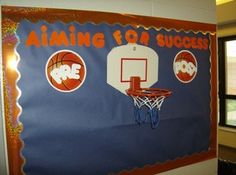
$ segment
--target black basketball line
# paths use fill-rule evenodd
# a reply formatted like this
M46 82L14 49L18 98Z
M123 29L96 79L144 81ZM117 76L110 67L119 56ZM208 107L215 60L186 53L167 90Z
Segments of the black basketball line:
M52 76L50 76L50 80L53 85L53 80ZM54 65L53 59L49 60L53 63L51 64Z
M69 88L65 85L63 81L62 82L62 83L67 90L70 90L70 88Z
M68 52L66 53L62 56L61 61L63 60L66 55L71 54L73 53Z
M181 55L183 59L184 58L185 60L185 57L189 54L185 52L184 51Z
M193 56L189 53L187 53L183 56L186 57L191 57Z
M84 66L82 64L73 60L64 60L64 61L69 62L76 63L82 66L83 68ZM59 62L58 60L56 64L56 62L49 66L47 67L49 68L53 66L58 63L62 63L63 65L63 61L61 60Z
M178 54L178 60L182 60L180 61L185 60L185 57L190 53L183 52L182 53L181 52L179 56Z
M55 61L56 65L55 65L57 69L58 63L57 65L58 61L58 58L60 54L59 52L56 56L56 60Z
M62 56L60 59L60 62L62 66L63 64L63 58L67 55L72 54L69 52L67 52L63 55ZM71 89L67 87L63 81L62 80L62 85L68 90L69 90Z
M191 54L187 52L183 57L186 59L186 56L188 59L188 55L191 59L192 57L194 61L194 56ZM196 65L195 61L193 64L196 66Z
M60 53L57 54L56 55L55 63L53 62L54 58L53 60L54 56L51 60L52 61L52 65L50 66L48 66L48 68L53 67L52 70L54 67L54 65L56 69L57 67L58 63L57 65L59 56ZM51 82L54 86L55 84L56 83L57 85L57 82L55 82L55 81L52 77L51 75Z
M53 80L51 76L51 82L53 85L58 84L54 79ZM67 90L70 90L64 83L62 80L62 83Z
M57 60L61 60L59 58L60 53L59 53L57 54L56 55L52 57L50 61L52 61L52 64L49 64L48 67L49 68L53 66L57 66L56 67L58 66L58 63L62 62ZM54 58L53 60L54 57L55 59L55 63L53 63ZM68 52L67 54L69 54ZM55 64L56 64L57 65L55 65Z
M82 64L72 60L64 60L67 61L71 62L76 63L83 67L85 65L82 65ZM61 64L63 64L63 62L64 57L68 54L72 54L71 53L67 53L64 55L63 55L61 60L62 62ZM83 81L81 79L77 79L81 82Z
M63 59L66 55L67 54L63 55L62 59L61 60L63 65ZM75 62L73 60L66 60L64 61ZM76 62L78 64L82 66L83 68L83 65L79 63ZM77 79L81 82L83 81L81 79ZM70 54L69 52L68 54ZM63 84L64 86L64 83Z
M57 85L57 83L51 76L51 81L52 85L55 85L55 82Z
M61 63L63 66L63 60L66 55L70 54L72 53L68 53L68 52L64 54L61 59Z

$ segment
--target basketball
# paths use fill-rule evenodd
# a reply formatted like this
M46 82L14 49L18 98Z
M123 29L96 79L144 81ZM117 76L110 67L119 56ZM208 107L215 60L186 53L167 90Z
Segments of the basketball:
M186 50L183 50L176 55L174 60L173 67L175 74L178 80L184 83L186 83L190 82L195 78L197 71L197 64L195 56L190 52Z
M57 90L64 92L70 92L80 87L83 83L85 79L86 73L86 67L84 62L82 58L76 53L72 51L66 50L62 50L57 52L56 52L50 56L47 62L46 67L46 75L47 79L51 86Z

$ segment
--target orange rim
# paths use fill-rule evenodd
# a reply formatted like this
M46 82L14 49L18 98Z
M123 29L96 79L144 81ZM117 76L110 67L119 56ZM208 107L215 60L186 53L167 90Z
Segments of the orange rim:
M158 97L163 96L167 97L171 95L172 93L172 91L164 89L154 88L139 88L141 89L133 90L128 90L126 91L128 95L135 96L145 97L143 96L151 97Z

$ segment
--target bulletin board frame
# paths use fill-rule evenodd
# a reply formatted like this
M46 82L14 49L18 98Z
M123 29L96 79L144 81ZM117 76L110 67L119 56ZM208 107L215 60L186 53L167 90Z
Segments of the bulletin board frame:
M65 23L72 21L76 21L82 24L87 22L91 22L95 24L99 24L104 22L111 25L118 23L121 25L130 25L137 29L140 25L146 28L158 28L162 27L169 30L174 29L178 31L184 30L185 31L191 31L196 32L209 33L211 43L210 48L211 53L210 58L211 70L211 117L210 115L211 124L210 145L208 151L198 153L173 160L169 160L163 163L159 163L152 165L147 165L141 168L135 168L127 170L123 170L117 173L121 175L130 174L153 174L163 172L183 166L188 165L206 160L216 158L217 137L216 139L217 125L217 69L216 46L216 25L203 23L164 18L112 13L90 11L70 10L59 9L39 8L20 7L2 6L2 64L3 62L2 71L2 92L4 103L4 115L6 132L7 148L9 171L11 175L16 174L24 174L22 167L24 166L24 159L22 158L21 151L24 145L20 137L24 124L20 122L20 112L21 110L17 102L18 98L20 98L20 92L16 85L19 77L16 71L7 68L7 60L13 56L18 60L18 56L15 53L15 47L17 43L14 37L9 37L10 35L14 35L17 29L18 24L22 19L26 19L32 22L36 22L40 20L44 20L50 23L60 20Z

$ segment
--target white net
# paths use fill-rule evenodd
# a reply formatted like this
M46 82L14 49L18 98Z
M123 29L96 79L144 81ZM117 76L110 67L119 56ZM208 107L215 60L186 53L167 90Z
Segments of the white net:
M155 97L141 96L132 96L131 94L132 99L133 97L134 105L139 108L140 108L144 106L147 106L150 110L154 108L156 108L160 110L160 108L163 102L166 97L164 96Z

